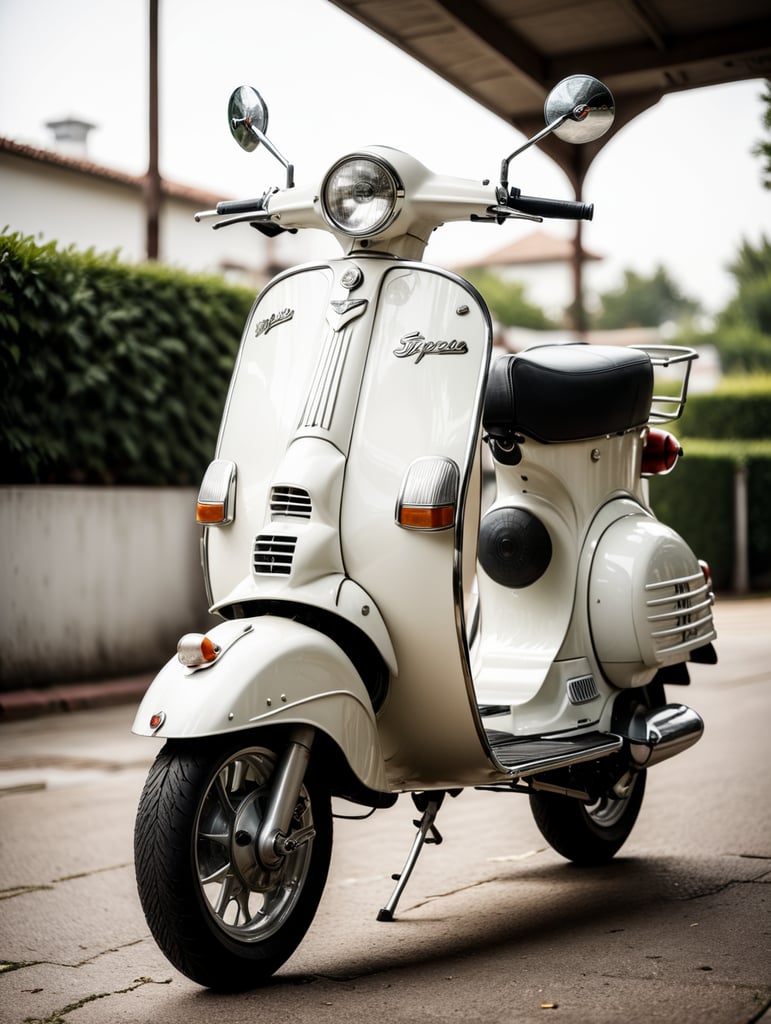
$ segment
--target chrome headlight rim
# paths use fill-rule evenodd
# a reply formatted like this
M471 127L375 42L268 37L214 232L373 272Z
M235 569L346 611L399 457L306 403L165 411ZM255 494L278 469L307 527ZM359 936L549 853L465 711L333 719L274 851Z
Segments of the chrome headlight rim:
M383 233L394 223L402 208L405 192L402 180L393 166L388 160L366 151L349 153L335 162L328 170L323 180L321 190L321 209L325 220L334 230L354 238L373 238ZM330 207L329 189L335 175L346 165L358 161L367 161L377 167L387 178L391 188L392 198L389 209L373 223L359 229L351 227L332 214Z

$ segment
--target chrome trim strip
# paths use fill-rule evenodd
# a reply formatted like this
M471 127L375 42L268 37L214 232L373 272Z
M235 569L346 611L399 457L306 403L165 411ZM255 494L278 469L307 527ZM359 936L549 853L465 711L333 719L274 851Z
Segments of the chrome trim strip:
M468 447L461 471L456 510L456 520L454 539L453 585L456 626L462 666L471 713L480 743L491 763L497 771L507 771L492 751L478 707L472 672L468 632L466 622L463 585L462 554L463 529L472 474L478 447L481 441L484 398L491 359L493 332L490 312L481 294L468 282L454 273L417 264L423 268L454 282L464 289L479 307L485 322L485 352L480 364L475 401L476 416L470 426Z
M695 649L702 646L716 638L716 631L713 629L708 632L692 638L682 643L659 649L658 655L669 655Z
M327 333L310 386L307 400L298 424L298 429L307 428L330 429L351 338L350 327L339 331L331 330Z
M676 607L668 612L664 612L653 615L647 617L647 621L652 623L669 620L675 618L683 619L695 613L712 607L712 601L709 599L695 604L684 604L680 607Z
M517 777L525 777L529 774L537 773L546 769L550 770L573 765L611 755L623 747L623 740L620 736L610 735L608 741L577 754L573 753L533 761L520 765L504 766L504 770Z
M667 605L675 601L683 601L698 597L706 593L711 594L711 585L706 582L700 587L693 589L678 591L665 597L653 598L646 601L646 606L650 608ZM674 586L680 585L678 584L671 584Z
M645 591L654 591L682 584L688 584L697 580L704 580L704 576L702 572L687 576L664 581L645 584Z
M694 621L689 618L674 627L670 627L666 629L651 631L651 637L654 639L660 639L697 630L699 627L712 622L712 615L710 614Z
M349 690L339 689L310 695L293 701L288 699L283 703L283 696L281 705L249 719L250 723L270 718L288 710L300 707L306 704L330 697L348 697L352 699L358 704L371 716L372 712L371 706L359 698L357 694ZM273 699L267 697L265 701Z

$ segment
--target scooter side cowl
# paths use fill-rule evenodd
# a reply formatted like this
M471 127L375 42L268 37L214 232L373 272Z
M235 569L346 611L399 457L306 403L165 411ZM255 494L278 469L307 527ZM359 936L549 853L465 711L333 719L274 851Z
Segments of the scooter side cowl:
M716 637L712 613L713 596L700 564L684 540L668 526L641 512L613 523L602 536L595 551L589 588L590 621L595 648L605 674L618 687L646 685L660 668L688 660L691 652L708 644Z

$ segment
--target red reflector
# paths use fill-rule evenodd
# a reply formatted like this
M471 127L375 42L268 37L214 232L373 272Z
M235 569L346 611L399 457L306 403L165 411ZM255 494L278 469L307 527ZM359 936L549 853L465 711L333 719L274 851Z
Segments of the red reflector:
M455 505L453 504L438 506L416 506L402 505L399 509L399 524L404 527L414 529L433 530L446 529L454 524Z
M643 451L642 460L642 475L654 475L667 473L673 469L679 457L683 452L679 442L671 433L657 429L650 429Z

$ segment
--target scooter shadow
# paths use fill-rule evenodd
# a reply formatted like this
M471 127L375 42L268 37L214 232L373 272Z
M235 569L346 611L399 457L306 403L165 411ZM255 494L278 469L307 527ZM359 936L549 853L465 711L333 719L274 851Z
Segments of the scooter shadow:
M351 983L385 974L392 985L418 972L442 974L457 969L460 960L466 971L494 956L513 963L535 955L556 958L575 951L577 941L597 941L613 932L633 930L638 922L659 920L663 928L672 903L719 891L728 883L725 864L718 858L649 857L618 858L603 867L581 868L566 863L528 866L502 864L499 872L463 888L431 895L420 903L403 906L392 923L375 922L376 909L366 905L357 923L346 913L344 922L335 924L334 905L328 906L322 920L317 919L296 956L258 991L275 993L315 982ZM194 996L197 1007L200 999L226 998L203 990ZM324 929L332 927L336 932L333 949L325 938Z

